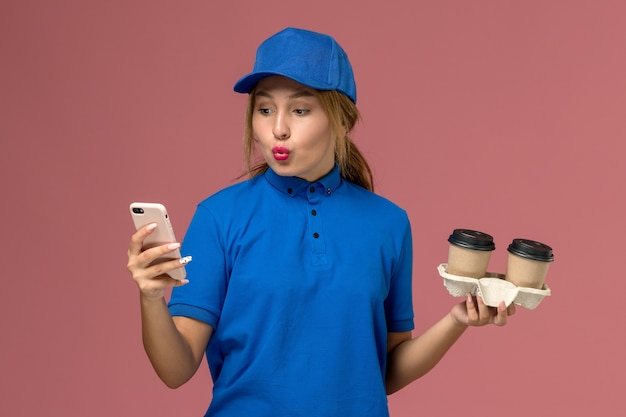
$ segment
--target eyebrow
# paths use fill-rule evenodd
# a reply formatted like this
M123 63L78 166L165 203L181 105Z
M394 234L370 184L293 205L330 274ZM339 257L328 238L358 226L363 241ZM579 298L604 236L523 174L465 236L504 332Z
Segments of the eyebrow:
M303 91L296 92L295 94L289 96L288 98L290 99L294 99L302 97L314 97L315 95L311 92L303 90ZM261 91L256 91L255 96L259 96L269 98L271 99L274 98L272 95L265 91L261 90Z

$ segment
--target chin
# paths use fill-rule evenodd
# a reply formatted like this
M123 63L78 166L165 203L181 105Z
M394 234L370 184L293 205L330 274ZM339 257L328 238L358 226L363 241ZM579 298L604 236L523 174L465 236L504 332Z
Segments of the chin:
M297 174L293 169L288 166L287 165L286 161L284 161L278 162L273 160L269 163L268 164L273 171L277 174L281 176L297 176Z

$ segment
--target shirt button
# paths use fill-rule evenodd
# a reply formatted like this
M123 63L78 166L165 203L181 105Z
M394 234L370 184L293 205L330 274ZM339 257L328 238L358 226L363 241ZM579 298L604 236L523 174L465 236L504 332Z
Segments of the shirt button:
M317 239L318 237L319 239L319 235L316 231L314 234L313 232L313 237Z
M331 189L329 186L326 191L327 195L330 195L331 193Z
M314 216L316 216L317 213L316 210L312 209L314 210L311 210L311 214Z
M310 187L310 191L311 193L315 192L315 187L313 186Z
M293 191L292 188L288 188L287 190L288 194L292 194Z

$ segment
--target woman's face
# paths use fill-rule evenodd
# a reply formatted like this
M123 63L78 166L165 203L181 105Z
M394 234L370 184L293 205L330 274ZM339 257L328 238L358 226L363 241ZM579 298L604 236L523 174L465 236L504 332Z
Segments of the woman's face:
M329 120L318 98L313 90L285 77L273 76L260 80L256 87L254 109L252 120L253 133L266 162L279 176L295 176L313 182L325 175L333 168L335 161L334 153L335 139Z

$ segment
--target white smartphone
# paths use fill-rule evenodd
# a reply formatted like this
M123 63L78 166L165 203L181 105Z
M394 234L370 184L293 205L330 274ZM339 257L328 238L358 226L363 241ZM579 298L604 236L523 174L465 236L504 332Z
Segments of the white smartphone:
M168 213L164 205L157 203L134 202L130 204L130 211L136 230L151 223L156 223L157 227L151 234L147 236L143 243L143 250L157 246L178 241L175 237ZM168 272L169 276L174 279L181 280L186 277L186 270L181 262L181 267ZM154 261L153 264L181 258L180 250L178 249Z

